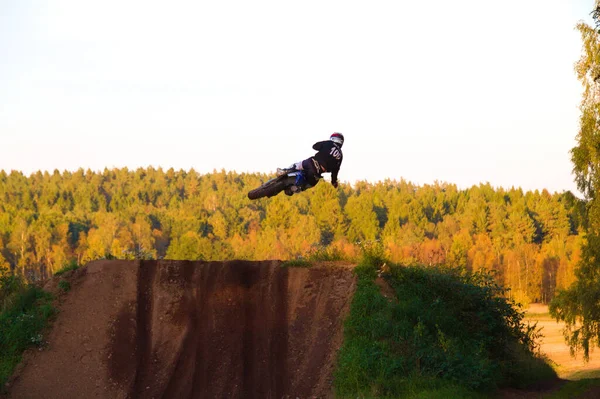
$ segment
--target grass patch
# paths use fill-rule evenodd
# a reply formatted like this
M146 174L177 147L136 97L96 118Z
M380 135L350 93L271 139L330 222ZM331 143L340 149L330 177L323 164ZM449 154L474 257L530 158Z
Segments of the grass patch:
M66 280L63 280L61 279L58 284L58 288L62 290L63 292L67 292L70 291L71 287L70 283Z
M0 280L0 299L2 306L0 314L0 390L2 390L7 380L11 376L15 366L20 362L23 351L31 346L41 346L43 342L42 332L47 322L56 312L51 303L52 299L51 295L37 287L25 284L22 279L16 276L3 276Z
M323 246L319 246L311 249L308 253L301 257L283 262L282 267L312 267L315 262L319 262L336 261L346 260L342 252L335 248Z
M530 312L529 311L525 312L525 318L548 319L553 319L550 314L549 312L542 313Z
M577 397L586 393L589 389L600 387L600 379L584 379L586 380L570 381L564 384L558 391L551 394L545 396L545 399L569 399Z
M377 269L384 261L376 247L363 257L363 263L355 269L358 279L357 288L345 326L345 341L339 354L334 384L338 397L369 398L407 397L412 398L474 398L483 397L497 388L507 386L519 388L538 381L556 378L556 374L548 364L533 355L535 330L527 329L522 322L523 316L501 294L505 291L496 285L491 277L481 274L471 274L454 269L392 266L385 280L394 289L398 302L384 299L374 281L377 276Z
M312 252L308 255L308 259L312 261L342 261L347 260L345 256L342 251L336 248L329 246L318 246L312 250Z
M408 399L482 399L490 397L488 395L472 391L461 386L449 384L448 385L440 388L430 390L425 387L420 392L408 395Z
M600 379L600 370L596 369L591 369L593 370L582 370L574 371L564 378L571 380L595 379Z
M79 268L79 266L76 262L72 261L67 265L60 269L56 272L55 271L54 276L59 276L69 271L75 270Z
M312 266L312 262L306 259L292 259L294 260L289 260L282 263L281 267L302 267L307 268Z

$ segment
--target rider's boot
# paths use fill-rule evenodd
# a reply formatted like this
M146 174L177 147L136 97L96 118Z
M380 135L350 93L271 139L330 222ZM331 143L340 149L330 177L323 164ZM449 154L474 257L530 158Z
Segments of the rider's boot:
M297 162L299 163L295 163L286 168L277 168L276 174L279 176L298 170L302 170L302 162Z
M293 185L291 186L286 188L284 191L286 195L291 196L295 193L302 191L300 187Z

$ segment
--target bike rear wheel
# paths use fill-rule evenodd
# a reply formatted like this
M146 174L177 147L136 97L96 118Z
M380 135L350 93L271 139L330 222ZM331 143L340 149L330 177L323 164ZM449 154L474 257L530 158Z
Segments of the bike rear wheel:
M286 184L284 179L274 179L267 182L261 186L256 189L252 190L248 193L248 198L252 200L258 199L264 197L270 197L274 196L278 194L286 188Z

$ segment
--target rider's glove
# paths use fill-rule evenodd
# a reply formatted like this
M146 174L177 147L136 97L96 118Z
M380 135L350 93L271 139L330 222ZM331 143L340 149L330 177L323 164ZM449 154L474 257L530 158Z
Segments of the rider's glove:
M336 181L332 181L332 184L334 188L337 188L338 186L338 182Z

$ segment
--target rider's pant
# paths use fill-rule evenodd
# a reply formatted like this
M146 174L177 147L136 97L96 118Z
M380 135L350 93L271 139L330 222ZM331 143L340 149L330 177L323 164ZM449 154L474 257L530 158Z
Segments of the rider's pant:
M319 172L316 167L312 157L301 162L302 170L305 172L306 179L308 183L312 186L316 185L318 181Z

